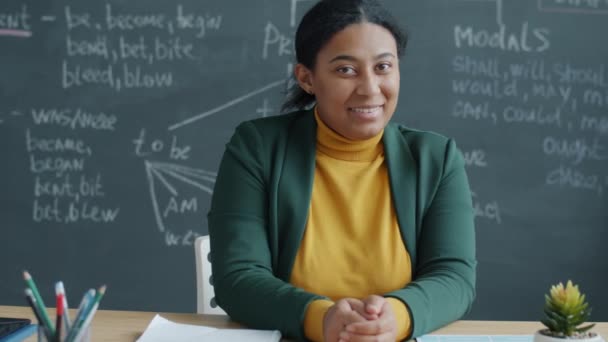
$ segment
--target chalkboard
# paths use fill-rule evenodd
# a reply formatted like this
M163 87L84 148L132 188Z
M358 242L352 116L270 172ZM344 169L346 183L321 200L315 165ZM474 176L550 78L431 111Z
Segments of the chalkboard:
M196 298L193 240L207 233L206 218L218 166L225 145L239 121L277 114L284 96L285 81L293 65L293 38L298 20L313 2L307 0L269 1L216 0L212 1L65 1L4 0L0 6L0 212L2 276L0 280L0 305L24 305L21 271L27 269L34 275L44 296L50 301L55 280L63 280L74 304L87 288L109 285L101 308L158 311L194 312ZM466 159L475 208L479 267L476 304L466 318L494 320L537 320L542 315L543 295L552 283L571 279L580 284L594 307L592 319L608 321L608 47L608 1L518 0L508 1L394 0L385 2L410 34L410 43L401 64L402 79L400 101L394 121L455 138Z

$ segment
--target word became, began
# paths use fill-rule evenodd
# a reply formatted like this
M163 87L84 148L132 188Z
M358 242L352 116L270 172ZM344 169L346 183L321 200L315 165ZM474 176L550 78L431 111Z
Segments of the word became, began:
M28 152L32 152L37 151L51 153L61 153L70 152L72 153L90 156L92 155L92 150L82 139L62 138L43 138L32 136L30 129L26 129L26 146Z
M58 176L62 176L64 173L75 172L82 172L85 168L85 158L46 157L39 157L34 154L30 154L30 171L35 174L42 173L54 173Z

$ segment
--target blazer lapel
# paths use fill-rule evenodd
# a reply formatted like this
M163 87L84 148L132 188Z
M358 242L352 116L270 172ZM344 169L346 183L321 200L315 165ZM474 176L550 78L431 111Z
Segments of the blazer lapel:
M295 117L289 128L283 166L278 187L278 213L278 232L281 249L279 253L278 264L279 277L288 281L291 274L292 267L302 239L307 220L314 176L316 147L316 124L313 113L310 109Z
M416 162L414 158L407 142L401 133L397 125L393 124L389 124L385 128L383 140L393 203L395 208L402 237L411 259L412 265L412 273L415 269L417 252L416 249L417 228L419 223L416 195L418 191L417 184L418 175Z

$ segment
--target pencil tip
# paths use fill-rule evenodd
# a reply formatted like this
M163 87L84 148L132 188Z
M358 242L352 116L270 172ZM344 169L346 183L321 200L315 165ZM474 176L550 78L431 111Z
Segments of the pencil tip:
M31 276L29 272L24 270L23 275L26 280L31 278Z
M102 285L99 290L99 293L104 294L106 290L107 285L106 287L106 285Z

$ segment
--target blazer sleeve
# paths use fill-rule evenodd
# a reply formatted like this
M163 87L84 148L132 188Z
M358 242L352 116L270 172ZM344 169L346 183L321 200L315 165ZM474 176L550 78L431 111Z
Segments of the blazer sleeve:
M471 195L462 156L451 139L445 149L442 172L435 192L422 218L421 227L417 240L417 259L414 278L405 288L384 295L397 298L404 302L410 313L413 325L412 337L417 337L437 329L460 318L469 311L475 296L476 269L474 219Z
M305 340L302 324L307 307L312 301L323 297L308 293L276 277L273 272L269 247L267 227L268 180L269 158L260 133L254 124L247 122L239 126L227 146L221 162L214 190L208 221L211 249L212 272L216 301L228 314L234 320L254 329L278 329L284 335L300 340Z

